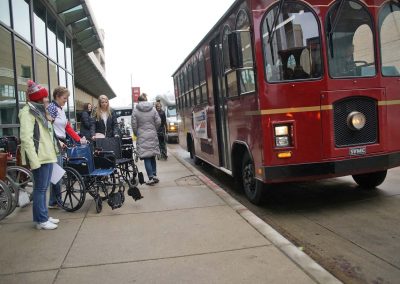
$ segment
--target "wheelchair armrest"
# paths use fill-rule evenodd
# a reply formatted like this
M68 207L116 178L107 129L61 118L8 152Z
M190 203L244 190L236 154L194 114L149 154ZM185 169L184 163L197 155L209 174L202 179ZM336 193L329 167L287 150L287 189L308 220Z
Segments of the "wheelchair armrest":
M84 162L88 162L88 159L84 157L67 157L67 162L72 161L77 162L81 161Z

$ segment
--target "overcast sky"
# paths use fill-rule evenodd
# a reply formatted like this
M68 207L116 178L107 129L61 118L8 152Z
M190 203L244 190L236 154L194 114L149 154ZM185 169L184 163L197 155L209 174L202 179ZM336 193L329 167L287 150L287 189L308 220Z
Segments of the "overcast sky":
M144 1L136 0L132 1L126 0L89 0L98 27L105 30L105 42L106 68L107 79L117 96L118 97L110 101L112 106L121 106L129 104L131 100L130 94L131 78L132 76L132 85L141 87L141 92L147 92L152 98L159 94L169 92L173 93L173 82L171 75L179 66L186 57L206 34L222 16L235 0L164 0Z

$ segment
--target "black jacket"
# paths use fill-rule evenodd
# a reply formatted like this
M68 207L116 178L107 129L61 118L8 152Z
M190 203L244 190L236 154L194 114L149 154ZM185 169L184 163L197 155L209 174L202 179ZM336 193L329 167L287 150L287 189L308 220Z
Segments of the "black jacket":
M92 137L90 127L91 129L91 122L92 118L91 117L91 113L87 111L83 111L81 117L80 132L81 136L83 136L90 140Z
M114 111L111 111L111 116L108 117L106 125L104 123L103 119L100 118L98 121L95 114L96 112L95 110L93 113L92 111L91 127L90 132L91 130L91 136L95 136L95 133L101 133L105 135L107 137L114 137L114 136L119 134L118 129L118 125L117 118Z

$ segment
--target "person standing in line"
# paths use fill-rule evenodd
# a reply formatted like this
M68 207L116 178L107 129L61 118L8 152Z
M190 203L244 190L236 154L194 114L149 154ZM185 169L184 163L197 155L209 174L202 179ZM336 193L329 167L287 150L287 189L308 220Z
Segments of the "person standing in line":
M81 136L85 137L87 140L91 140L92 136L91 135L90 129L91 125L91 120L92 104L88 103L85 103L84 105L84 109L81 116L80 132Z
M34 179L33 198L33 219L37 229L53 230L58 227L59 220L48 216L48 210L46 204L46 191L49 186L53 168L53 163L57 162L57 151L54 143L52 126L49 115L46 114L46 107L48 104L48 91L44 88L29 79L27 93L28 100L26 105L19 111L21 149L21 159L23 165L28 165L32 171Z
M165 137L165 133L169 132L168 131L167 123L166 119L166 115L163 109L162 108L161 102L157 101L155 107L156 105L156 109L160 117L161 121L161 126L157 129L159 142L160 151L163 151L166 159L168 157L167 155L167 151Z
M86 144L86 137L81 138L74 130L70 124L63 109L67 101L70 94L68 88L61 86L58 87L53 90L53 101L48 105L47 110L51 117L53 125L54 132L56 137L56 143L58 143L59 150L59 154L57 156L57 164L63 167L63 158L64 152L66 145L66 141L67 135L71 137L74 141L82 144ZM53 209L59 208L59 204L61 201L61 181L59 181L56 185L51 184L50 189L50 196L49 201L48 208Z
M159 143L157 135L157 130L161 124L161 120L152 103L148 102L144 93L138 97L138 103L132 115L132 129L137 139L136 145L140 160L144 160L146 172L149 180L145 183L148 185L153 185L159 182L157 175L156 161L155 157L160 154L159 147Z
M98 101L98 105L92 112L91 129L91 133L92 139L100 138L104 138L119 137L117 117L110 107L108 98L104 95L100 95Z

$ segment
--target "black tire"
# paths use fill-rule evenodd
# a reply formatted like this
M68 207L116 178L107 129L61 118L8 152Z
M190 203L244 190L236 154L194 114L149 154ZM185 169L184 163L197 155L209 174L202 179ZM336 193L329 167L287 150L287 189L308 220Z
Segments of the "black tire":
M361 187L365 189L373 189L383 183L385 179L387 174L387 170L383 170L385 171L382 171L370 173L355 175L352 176L355 182Z
M61 190L60 194L61 194L60 198L57 198L59 206L65 210L69 212L73 212L81 208L85 200L86 192L85 185L83 180L81 176L75 169L68 167L64 167L65 173L61 180Z
M12 205L12 198L13 198L8 186L4 182L0 180L0 220L4 219L9 213Z
M252 203L257 205L261 204L263 198L264 192L264 184L260 181L255 178L255 171L253 162L248 153L246 153L243 158L242 166L241 171L241 178L243 186L244 191L248 200Z

